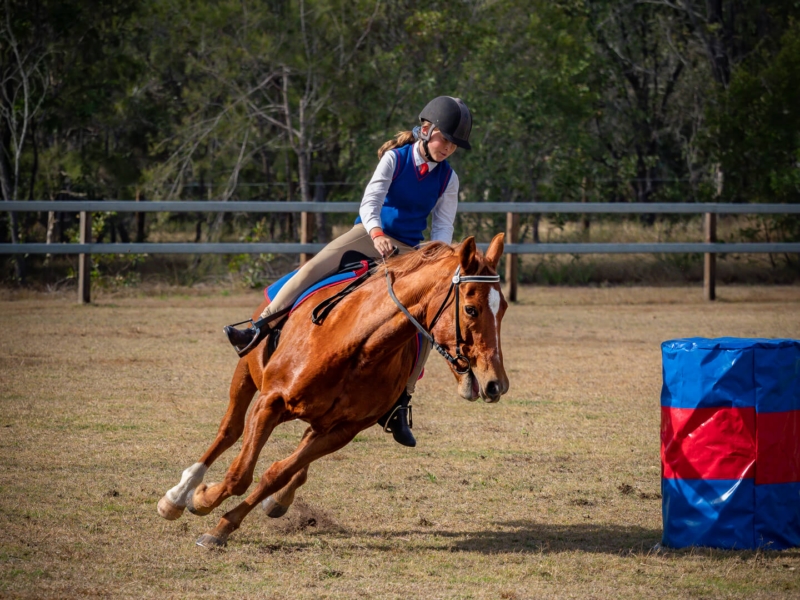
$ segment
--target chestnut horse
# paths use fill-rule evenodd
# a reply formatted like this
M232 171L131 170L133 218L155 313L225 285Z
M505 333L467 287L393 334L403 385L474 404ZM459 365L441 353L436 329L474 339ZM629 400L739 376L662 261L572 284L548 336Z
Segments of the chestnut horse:
M509 388L500 345L500 325L507 306L495 271L503 251L503 234L496 235L483 257L471 236L457 247L435 242L406 255L390 259L334 309L319 326L309 319L316 301L300 304L283 328L282 341L267 362L267 340L238 362L231 384L229 405L213 443L197 462L183 472L180 483L168 491L158 504L159 515L170 520L179 518L186 507L195 515L206 515L229 497L243 495L250 487L259 453L277 424L297 419L309 423L297 449L287 458L273 462L244 501L221 517L219 524L196 540L198 545L209 547L225 545L230 534L239 528L245 517L259 502L270 517L283 516L293 501L296 489L305 483L310 463L347 445L359 432L371 426L390 409L403 390L415 359L417 325L433 338L435 348L449 359L462 398L496 403ZM242 448L220 483L208 485L201 483L208 467L244 433ZM320 291L316 296L323 299L336 293L344 284ZM259 394L245 423L246 412L257 390ZM258 316L266 301L253 314Z

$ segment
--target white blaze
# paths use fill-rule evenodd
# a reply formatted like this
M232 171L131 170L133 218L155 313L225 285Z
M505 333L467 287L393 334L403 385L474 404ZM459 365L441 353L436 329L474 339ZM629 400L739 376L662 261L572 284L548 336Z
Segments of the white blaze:
M491 288L489 292L489 307L496 319L500 306L500 294L497 289Z
M501 298L499 291L494 287L490 289L488 296L489 307L495 319L496 345L499 350L499 329L497 321L497 316L499 311Z

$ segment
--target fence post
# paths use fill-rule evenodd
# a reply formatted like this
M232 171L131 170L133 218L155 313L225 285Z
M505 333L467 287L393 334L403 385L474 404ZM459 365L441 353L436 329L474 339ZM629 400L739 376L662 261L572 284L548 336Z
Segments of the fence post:
M518 256L515 254L506 254L505 275L506 281L508 285L508 300L511 302L517 302L518 274ZM518 243L519 229L519 213L507 213L506 218L506 243L510 243L514 244Z
M715 301L716 258L716 253L704 253L704 296L706 301ZM705 243L714 243L717 241L716 230L716 223L717 219L715 213L705 213L704 220Z
M83 305L91 302L91 254L79 254L78 261L79 272L78 285L78 303ZM80 236L79 241L82 245L91 243L92 233L92 215L90 212L80 211Z
M136 231L135 240L138 244L144 242L145 236L145 212L135 212ZM140 202L143 200L141 190L137 188L135 196L135 201Z

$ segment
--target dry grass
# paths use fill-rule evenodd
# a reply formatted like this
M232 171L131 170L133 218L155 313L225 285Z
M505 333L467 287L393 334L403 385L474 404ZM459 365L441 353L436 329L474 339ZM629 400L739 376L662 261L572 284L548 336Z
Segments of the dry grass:
M178 522L165 522L156 515L155 503L209 444L227 402L227 387L236 359L218 329L250 312L258 294L226 295L213 291L142 298L101 296L95 306L76 306L71 297L6 294L0 301L0 520L0 597L27 598L215 598L593 598L667 596L674 598L793 597L800 595L800 552L650 551L661 538L659 442L660 341L683 336L800 337L800 287L720 287L718 303L704 304L700 288L522 289L520 303L510 308L504 326L504 348L512 390L498 405L470 404L456 398L452 377L434 356L414 400L417 449L402 448L374 427L342 451L315 464L289 515L276 521L254 511L223 551L208 552L193 543L235 499L202 520L187 514ZM293 422L280 428L266 446L257 472L291 451L304 427ZM212 468L207 481L219 479L233 455L231 450Z

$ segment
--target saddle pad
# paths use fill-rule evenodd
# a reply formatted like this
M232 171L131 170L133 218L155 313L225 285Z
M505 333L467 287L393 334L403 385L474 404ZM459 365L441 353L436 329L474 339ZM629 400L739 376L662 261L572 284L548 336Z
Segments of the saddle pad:
M366 261L361 261L361 266L355 270L340 272L323 279L306 289L297 299L293 305L290 314L309 297L318 291L341 283L355 279L365 273L368 269L368 265ZM297 272L297 269L282 277L266 288L264 291L266 299L271 302L282 288Z

